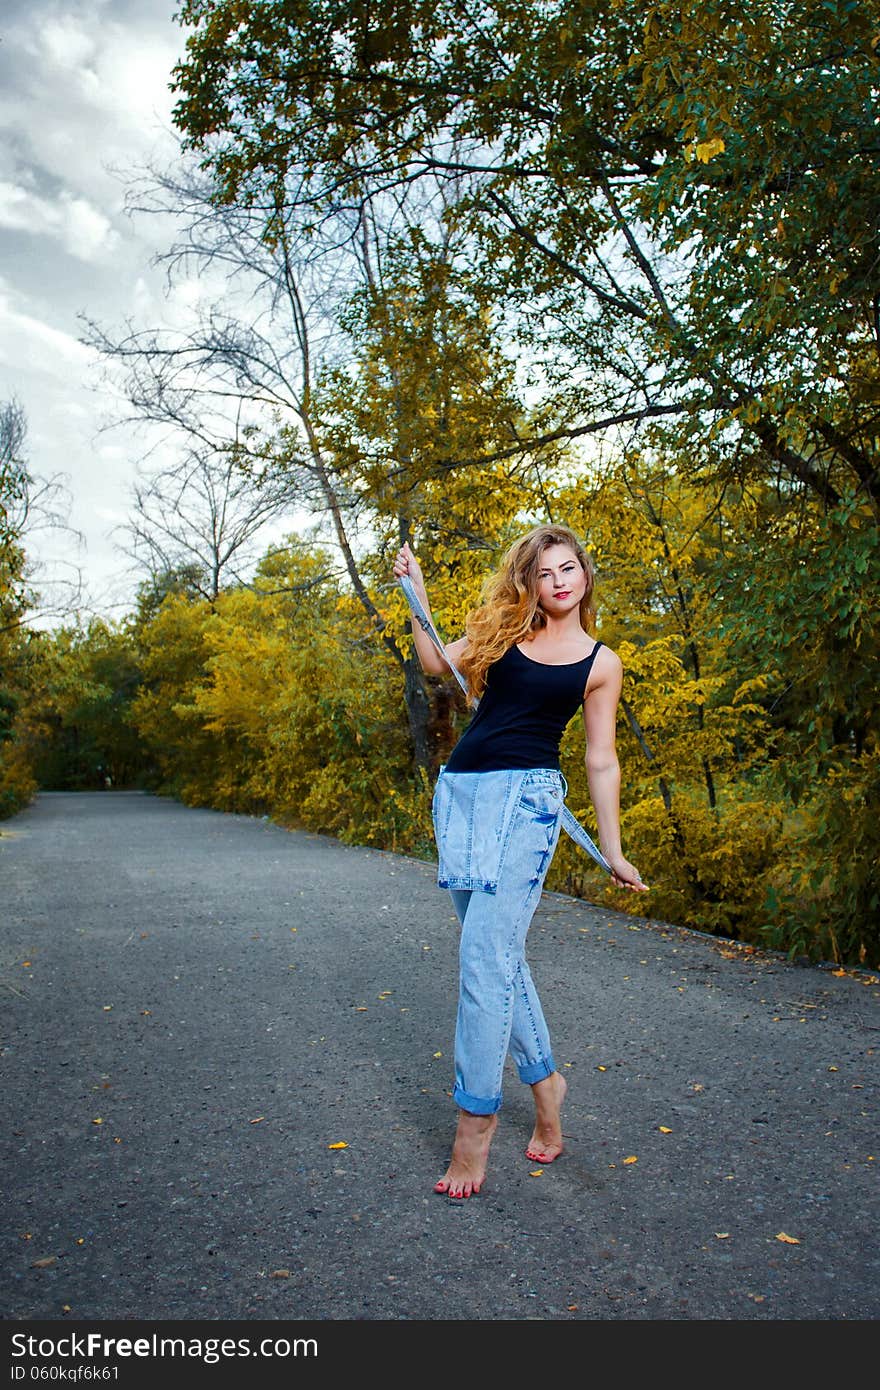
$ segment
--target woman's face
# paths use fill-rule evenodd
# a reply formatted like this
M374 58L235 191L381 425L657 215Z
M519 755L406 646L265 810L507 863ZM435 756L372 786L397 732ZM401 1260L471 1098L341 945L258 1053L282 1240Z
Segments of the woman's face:
M554 544L547 547L540 556L538 569L539 583L539 604L548 615L561 616L579 606L587 587L587 577L574 551L568 545Z

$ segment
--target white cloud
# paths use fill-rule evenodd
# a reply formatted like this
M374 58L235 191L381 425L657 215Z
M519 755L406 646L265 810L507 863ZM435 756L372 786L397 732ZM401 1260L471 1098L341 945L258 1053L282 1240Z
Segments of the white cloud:
M34 371L42 373L65 372L73 365L80 371L96 361L96 354L74 337L27 313L17 309L5 287L0 281L0 363L11 369Z
M61 199L63 239L69 252L80 259L89 261L113 250L119 240L119 235L113 228L108 218L84 198L71 196L65 192Z
M40 233L51 229L53 210L49 204L28 190L5 180L0 182L0 225L15 230L23 230Z
M96 45L94 37L87 32L82 23L73 14L54 15L42 23L38 30L39 45L53 66L61 70L80 71L95 51Z
M59 399L54 401L49 405L47 414L60 422L61 426L69 425L71 421L83 422L92 420L93 413L82 402L69 399Z
M0 181L0 226L33 234L51 236L57 239L71 255L86 262L95 260L113 250L120 239L107 216L85 199L64 190L55 202L11 181Z
M144 0L136 5L98 2L54 4L22 4L18 14L3 24L4 80L0 89L0 120L20 161L99 205L120 209L124 192L112 171L152 154L154 147L174 149L170 132L173 97L168 88L171 69L184 50L184 32L173 23L174 0Z
M186 276L168 292L163 270L151 267L153 252L167 248L176 234L171 218L124 216L126 177L152 159L167 167L177 158L177 143L170 131L173 98L168 89L171 67L184 53L184 32L172 19L180 0L2 0L0 61L0 402L15 396L22 402L28 420L27 457L35 475L67 475L73 500L70 522L87 538L82 563L90 589L104 602L128 604L135 581L114 545L114 532L128 514L130 485L145 454L152 469L177 457L175 441L130 423L108 433L101 427L127 413L117 390L105 383L98 356L78 340L80 312L107 326L110 332L130 317L137 327L191 325L200 303L226 282L209 274ZM28 555L48 565L71 565L71 539L49 533L36 537Z

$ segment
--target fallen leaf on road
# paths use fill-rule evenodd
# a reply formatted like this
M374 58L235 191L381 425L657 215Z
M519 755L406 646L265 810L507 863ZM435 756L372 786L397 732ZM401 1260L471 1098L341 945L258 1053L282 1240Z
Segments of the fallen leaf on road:
M286 1269L278 1269L270 1272L269 1277L272 1278L290 1278L290 1270L285 1268Z
M776 1237L776 1239L784 1243L791 1244L799 1244L800 1240L783 1232L779 1232Z
M531 1170L529 1175L537 1177L543 1174L543 1168L537 1168L539 1169Z
M33 1262L31 1267L36 1268L48 1268L56 1262L57 1257L55 1255L39 1259Z
M715 1235L717 1239L721 1240L725 1240L730 1238L729 1233L725 1232L716 1232Z
M338 1150L343 1149L348 1147L347 1142L343 1141L328 1144L328 1148L332 1150Z
M673 1132L671 1128L666 1126L660 1125L662 1126L658 1126L660 1132L666 1134Z
M104 1119L101 1117L96 1117L92 1119L91 1123L98 1126L104 1124Z
M434 1059L441 1058L442 1056L442 1051L438 1051L433 1054Z
M262 1122L265 1118L264 1116L260 1116L248 1121L252 1124L256 1124Z
M636 1163L638 1160L637 1156L633 1155L625 1158L624 1157L623 1164L628 1165Z

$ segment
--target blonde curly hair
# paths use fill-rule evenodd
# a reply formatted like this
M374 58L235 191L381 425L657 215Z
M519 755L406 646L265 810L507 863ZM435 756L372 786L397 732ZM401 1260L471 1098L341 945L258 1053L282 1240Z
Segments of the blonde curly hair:
M559 544L569 547L575 554L587 579L586 589L580 605L580 619L586 630L594 623L593 593L595 574L593 564L575 533L567 526L547 524L534 527L508 549L499 568L483 582L480 605L469 614L464 628L470 645L458 664L469 685L469 702L474 703L485 691L487 669L509 649L546 625L547 619L539 603L541 557L548 547Z

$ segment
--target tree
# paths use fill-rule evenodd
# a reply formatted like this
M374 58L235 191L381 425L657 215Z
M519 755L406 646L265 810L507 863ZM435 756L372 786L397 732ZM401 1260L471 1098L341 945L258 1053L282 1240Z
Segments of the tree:
M586 537L597 564L598 635L622 656L625 673L619 735L623 775L622 800L626 841L653 891L649 903L626 902L627 909L756 941L773 872L779 872L778 842L785 806L779 791L761 781L770 737L770 720L764 701L766 686L751 669L745 674L731 657L731 633L719 626L718 595L724 574L741 561L742 533L751 525L751 504L731 489L710 501L706 488L668 470L652 457L635 450L587 488L580 486L559 502ZM579 726L567 737L565 747L572 801L590 815L582 758L573 751L584 736ZM584 886L582 864L564 843L555 870L571 886Z
M252 585L223 591L211 607L204 600L171 593L154 616L138 630L142 680L131 714L157 768L157 786L190 802L229 810L270 813L284 822L364 842L423 851L430 834L430 815L421 787L413 788L405 728L399 717L397 693L387 680L387 656L373 638L368 619L354 595L344 593L328 578L329 554L298 539L270 551L260 562Z
M876 502L876 455L873 443L880 317L873 233L880 204L880 175L873 157L877 112L876 5L847 0L759 1L745 15L726 0L710 0L691 16L672 3L644 5L613 0L560 0L548 6L508 0L468 13L452 0L298 5L259 0L244 12L233 0L188 0L180 15L191 27L187 59L177 67L177 124L216 179L219 199L308 207L314 219L363 199L367 191L445 177L469 185L456 205L475 242L487 297L504 303L566 406L568 437L636 421L678 420L690 447L692 471L741 478L774 476L828 504L855 487Z
M404 640L403 609L381 602L375 586L387 587L387 545L424 535L437 556L451 536L477 550L496 543L496 523L487 528L485 516L543 505L539 461L522 453L523 409L515 394L512 366L496 351L491 324L458 264L463 253L438 213L423 205L424 226L415 226L403 208L366 202L317 234L306 227L301 212L278 207L267 231L261 208L216 206L211 184L192 176L162 177L136 205L176 209L184 221L180 238L165 258L172 278L180 269L217 270L247 291L240 318L226 302L202 311L195 327L183 334L132 329L119 339L92 323L88 341L125 373L125 393L139 417L181 432L192 442L192 464L161 474L156 487L139 492L134 530L137 551L158 574L195 565L209 576L200 592L218 588L212 572L230 537L218 535L216 493L228 495L236 476L246 499L294 497L330 524L343 571L377 638L403 678L415 767L424 775L432 764L428 728L433 715L418 662ZM248 422L224 451L215 422L215 411L232 403ZM479 458L489 438L507 446L511 458L481 468ZM197 528L183 524L196 484L201 498Z
M140 680L136 647L129 622L114 624L95 617L85 626L66 626L42 637L42 669L26 715L34 772L40 786L57 790L136 786L145 767L140 742L130 722L130 711Z
M878 517L877 402L880 379L880 281L876 251L880 174L876 157L880 10L875 0L759 0L746 11L719 0L686 11L677 3L636 4L621 0L506 0L468 12L452 0L298 5L259 0L244 11L231 0L190 0L180 13L192 27L186 60L178 66L176 122L215 180L217 201L301 212L319 226L370 198L394 196L417 207L421 189L449 184L445 221L466 236L483 306L527 358L530 391L542 400L514 453L557 439L593 438L622 454L638 448L668 475L661 498L689 479L705 491L704 517L732 502L741 541L726 557L741 583L736 591L712 565L674 603L691 629L711 588L728 608L718 619L730 660L742 653L755 699L777 731L766 753L767 803L798 798L785 830L824 864L827 848L842 875L854 852L867 867L836 936L865 946L863 917L877 910L877 828L862 808L873 785L877 712L838 646L876 660L865 614ZM810 621L822 629L830 722L805 714L813 642L792 642L812 579L839 552L842 566ZM687 639L674 685L705 685L704 654L713 642L704 624L699 645ZM705 750L710 706L704 701L680 726ZM635 502L636 522L670 538L652 497ZM822 787L847 788L833 813L804 791L816 774ZM822 878L819 913L826 941L837 867ZM719 801L710 749L700 778L710 801ZM755 628L765 634L762 672L750 664ZM491 438L479 462L512 455ZM644 670L652 642L645 637L631 656Z
M178 431L196 448L198 457L225 452L230 406L234 416L234 465L250 483L298 503L328 520L343 568L356 595L392 660L404 671L409 659L385 627L384 619L362 577L352 533L359 527L350 500L323 445L315 409L316 332L326 326L325 303L339 280L337 246L310 247L310 232L278 208L267 237L262 212L247 208L217 208L210 183L187 175L182 180L160 177L140 202L149 209L173 207L184 222L180 239L165 256L171 277L181 267L194 265L203 271L222 266L229 284L239 286L248 310L239 317L227 301L202 310L193 329L180 333L133 329L117 339L93 322L87 324L88 342L126 374L125 391L137 417ZM180 566L180 547L174 552L154 555L163 568ZM328 256L330 269L323 285L316 276L315 261Z
M212 804L209 788L212 779L222 776L225 751L217 738L206 732L192 705L194 690L207 679L205 633L214 615L208 601L178 592L169 594L155 613L134 628L140 682L132 701L130 717L144 750L148 785L159 793L179 796L195 804Z
M28 581L26 557L23 542L32 511L34 484L25 462L26 418L22 407L14 400L0 406L0 818L13 814L27 803L36 788L23 722L35 663L36 647L24 625L26 613L34 600Z
M223 453L192 452L177 463L137 483L133 489L134 510L123 530L127 537L126 549L141 573L147 572L154 584L171 574L186 575L194 590L212 603L224 586L243 583L256 555L255 543L269 523L295 508L299 491L289 476L268 476L257 481L240 467L240 450L233 444Z
M555 461L550 448L522 451L517 441L529 432L528 413L518 395L514 365L501 353L491 317L483 311L463 264L464 244L442 224L417 226L401 215L398 229L377 229L375 207L363 209L363 281L347 303L344 323L351 336L351 359L320 377L316 397L322 440L355 514L367 518L377 544L363 559L363 571L378 589L388 589L391 552L406 540L420 553L438 621L448 633L457 632L477 598L486 560L522 516L549 515L550 500L543 478ZM441 683L425 681L414 653L405 663L405 692L416 775L433 775L438 761L437 739L448 722L448 692ZM403 644L410 616L400 597L383 603L388 632ZM493 444L513 446L510 457L487 463L482 458Z
M26 434L26 420L24 410L17 401L13 400L0 405L0 546L6 546L12 538L21 534L27 513L30 481L24 461L24 445Z
M44 573L41 578L45 593L41 595L34 591L35 565L27 560L25 543L37 533L47 529L71 530L67 523L67 492L60 474L47 478L36 477L30 469L25 456L27 421L23 406L14 398L0 405L0 633L19 627L25 620L25 615L38 613L44 618L66 614L75 607L80 597L81 575L74 565L72 577L57 579Z
M26 419L23 409L17 401L13 400L0 406L0 634L10 632L19 625L29 600L25 576L25 560L22 542L31 508L32 480L24 461L24 446L26 435Z
M770 792L790 807L777 853L782 870L772 880L765 909L769 943L823 958L877 964L880 959L880 881L880 830L872 809L880 792L880 748L876 709L876 674L880 657L880 636L876 615L876 577L880 567L880 542L869 503L850 501L828 510L811 507L797 516L787 504L761 508L751 546L744 545L719 578L725 600L717 619L734 666L744 680L761 689L768 726L768 755L762 777Z

